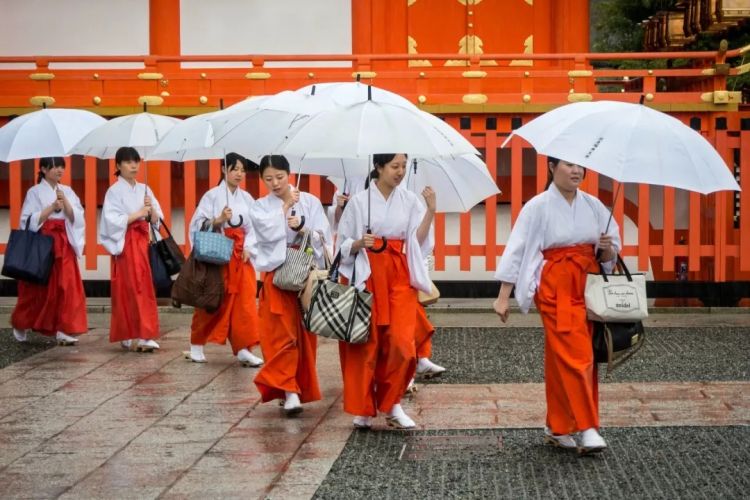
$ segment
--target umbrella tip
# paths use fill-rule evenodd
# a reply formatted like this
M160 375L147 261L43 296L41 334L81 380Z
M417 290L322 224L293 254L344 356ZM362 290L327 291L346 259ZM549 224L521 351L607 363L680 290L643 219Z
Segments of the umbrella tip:
M372 86L370 85L368 85L368 101L371 101L372 99Z
M223 110L224 108L224 102L223 98L220 98L219 101L220 110Z
M356 81L359 82L361 81L361 75L362 74L358 73L356 75Z
M313 85L311 90L311 94L309 95L315 95L316 89L316 85Z
M147 103L145 102L143 102L143 112L147 112Z
M43 109L46 109L47 107L47 103L43 101L42 104Z
M640 97L640 99L639 104L643 104L645 99L645 95L643 93Z

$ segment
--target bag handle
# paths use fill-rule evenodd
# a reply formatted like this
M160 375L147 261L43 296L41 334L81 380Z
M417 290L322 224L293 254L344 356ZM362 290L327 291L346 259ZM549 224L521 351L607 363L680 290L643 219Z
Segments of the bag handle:
M633 282L632 276L620 254L618 252L617 257L616 268L620 270L620 274L626 275L628 281ZM601 262L599 262L600 273L604 281L608 282L607 274L606 273Z
M329 269L329 280L333 282L337 282L339 273L338 269L339 269L341 258L341 251L339 250L334 259ZM352 276L350 284L356 283L356 256L352 268Z
M217 233L221 232L220 228L216 228L211 229L212 221L212 219L206 218L202 224L201 225L200 231L207 232L217 232ZM171 232L170 235L171 237Z

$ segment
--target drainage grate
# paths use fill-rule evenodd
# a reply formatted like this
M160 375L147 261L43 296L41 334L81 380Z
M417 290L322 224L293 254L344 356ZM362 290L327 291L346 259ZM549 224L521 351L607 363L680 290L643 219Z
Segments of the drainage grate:
M399 460L416 461L433 460L447 460L451 461L471 459L488 458L496 455L503 447L502 435L490 436L459 434L444 434L440 435L410 435L406 437L399 456Z

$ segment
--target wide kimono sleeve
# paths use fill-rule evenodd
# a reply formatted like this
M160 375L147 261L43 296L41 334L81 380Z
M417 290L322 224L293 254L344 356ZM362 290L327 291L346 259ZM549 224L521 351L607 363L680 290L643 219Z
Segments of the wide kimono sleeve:
M262 272L269 272L275 270L286 260L286 233L287 223L285 215L282 210L282 202L274 203L267 196L265 200L258 200L249 211L256 242L257 251L253 263L256 270Z
M340 273L359 289L364 288L364 284L371 274L369 259L366 251L362 250L356 253L352 253L352 244L363 236L365 226L364 213L361 206L362 197L357 196L351 199L343 211L339 224L336 246L341 255L340 268Z
M77 256L82 257L85 244L85 220L84 211L80 200L71 187L63 186L64 194L72 207L73 215L73 222L65 216L66 233L69 241Z
M189 240L192 248L193 242L193 236L195 232L200 231L203 224L208 220L212 220L215 216L213 212L213 203L214 197L213 190L209 190L202 196L198 205L190 221L189 228Z
M434 247L434 232L431 224L427 235L422 243L418 242L417 231L426 213L426 207L421 201L418 196L412 193L408 192L407 200L409 205L407 209L409 216L407 234L407 260L409 267L411 286L426 293L430 293L431 289L431 282L426 264L426 258L431 254Z
M123 202L119 197L115 189L111 187L105 194L100 220L99 231L99 240L103 247L112 255L118 255L122 253L124 247L125 237L128 225L128 219L129 215Z
M252 218L251 211L255 201L249 193L242 191L242 200L246 206L246 214L243 218L243 229L245 233L245 238L243 246L243 249L249 253L253 259L257 254L257 240L251 218Z
M41 225L39 222L41 211L45 208L42 203L38 194L38 189L34 186L28 190L23 203L21 211L20 224L20 229L25 229L27 221L29 221L29 229L36 232L40 229Z

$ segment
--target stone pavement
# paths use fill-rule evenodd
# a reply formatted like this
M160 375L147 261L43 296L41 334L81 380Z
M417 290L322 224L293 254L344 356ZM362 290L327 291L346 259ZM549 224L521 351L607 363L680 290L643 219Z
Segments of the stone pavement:
M150 355L125 352L107 342L106 314L90 314L93 329L76 347L55 347L0 370L0 498L238 498L312 498L350 498L371 497L389 489L389 481L410 468L388 470L396 462L388 462L374 479L377 490L356 490L339 480L341 472L355 482L358 475L347 469L348 459L363 438L351 430L351 419L341 409L341 381L336 343L320 341L318 368L324 400L307 406L299 418L286 419L276 404L261 405L252 380L255 370L237 365L228 346L210 346L205 350L210 362L202 366L184 361L182 353L189 341L189 314L162 314L162 351ZM745 447L732 459L739 472L728 469L729 481L712 475L722 481L721 497L732 498L747 490L747 447L750 418L750 377L740 358L737 379L676 381L668 378L615 381L602 385L602 425L611 430L611 461L618 446L628 450L628 436L701 442L699 432L690 429L716 429L717 434L703 436L715 444L718 436ZM383 431L384 421L379 418L369 440L393 440L399 449L423 434L452 432L499 436L516 454L513 462L532 464L540 446L524 445L531 439L538 445L539 428L544 419L543 385L530 374L511 382L423 384L415 397L404 405L420 426L417 433ZM680 328L740 328L747 334L728 339L747 363L746 341L750 336L750 314L720 314L657 314L648 319L649 326ZM512 315L510 326L499 327L492 314L460 314L445 307L431 315L438 326L493 327L485 335L538 334L538 317ZM490 468L468 468L474 486L454 485L457 489L425 490L442 496L504 496L488 472L508 463L493 455ZM513 496L546 496L550 491L530 484L528 489L513 490ZM436 338L435 359L448 355L453 346ZM587 497L584 489L562 497ZM448 327L444 329L446 340L456 333ZM467 354L482 347L464 345ZM684 474L694 476L697 469L687 467ZM658 460L679 460L679 453ZM7 315L0 315L0 322L7 325ZM400 496L393 490L383 498ZM367 457L378 450L375 442ZM678 430L691 431L687 439Z

